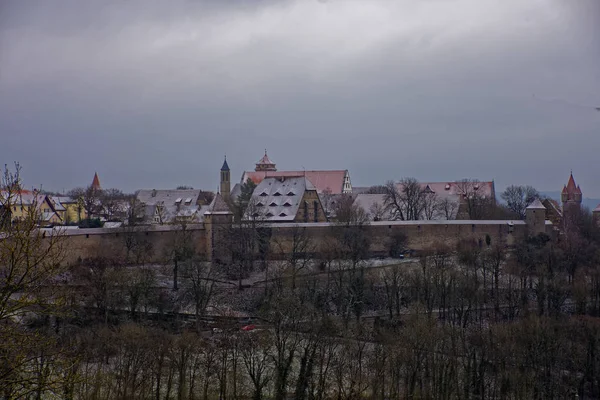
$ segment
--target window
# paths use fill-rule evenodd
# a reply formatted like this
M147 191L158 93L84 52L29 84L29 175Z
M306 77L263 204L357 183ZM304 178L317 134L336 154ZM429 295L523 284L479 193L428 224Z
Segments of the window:
M313 202L314 214L314 222L318 222L318 202L316 201Z
M287 214L283 212L279 214L279 217L286 217L287 215Z
M276 191L273 196L281 196L282 194L278 191Z
M260 195L262 197L268 196L268 192L267 194L264 190Z
M304 222L308 222L308 202L305 201L304 204Z
M175 200L175 204L180 204L182 202L182 198L178 198Z
M287 194L287 196L293 196L296 194L292 191L289 191Z
M273 202L270 203L269 206L273 207L277 206L277 203L273 201Z
M292 206L290 205L292 204L288 201L286 201L283 205L283 206L288 207Z
M192 199L190 198L186 198L185 203L187 205L191 204Z

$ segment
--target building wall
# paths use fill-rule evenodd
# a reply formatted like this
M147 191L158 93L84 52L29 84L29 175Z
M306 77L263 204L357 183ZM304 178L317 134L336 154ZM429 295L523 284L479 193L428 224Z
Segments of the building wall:
M313 190L306 190L301 200L295 219L295 223L304 223L305 221L312 222L326 222L326 217L324 209L322 205L319 197L317 191ZM317 210L316 221L315 219L315 201L316 203ZM305 204L307 204L307 219L305 216Z

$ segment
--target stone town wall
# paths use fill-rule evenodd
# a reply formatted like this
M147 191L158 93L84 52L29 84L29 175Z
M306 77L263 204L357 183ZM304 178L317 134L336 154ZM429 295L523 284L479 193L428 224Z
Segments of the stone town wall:
M468 239L485 244L488 234L492 243L501 242L509 246L514 244L527 235L527 225L522 221L516 221L509 224L510 221L395 221L393 222L376 222L365 227L366 231L371 243L370 252L375 255L383 255L387 254L394 237L400 233L405 234L408 240L407 248L418 251L442 243L453 247L461 240ZM272 225L271 247L275 257L283 257L282 253L291 251L295 228L290 224L283 225ZM332 224L298 224L299 229L305 230L317 245L317 251L326 251L329 244L328 240L336 226Z
M418 251L439 243L455 246L459 240L469 239L484 244L488 234L493 243L501 242L511 246L529 233L524 221L449 221L396 221L392 222L375 222L365 227L371 243L370 252L375 255L384 255L388 253L391 241L400 232L408 237L408 248ZM133 232L125 229L83 229L66 232L66 247L68 251L66 263L73 264L90 257L101 256L117 257L134 262L139 253L144 262L161 263L168 261L168 254L181 233L180 228L172 226L144 226ZM310 236L315 244L317 252L327 251L329 241L335 225L328 223L303 223L301 224L271 224L264 227L271 228L270 253L273 258L279 258L291 250L295 229L300 229ZM194 225L187 228L198 253L208 260L211 247L208 242L209 233L217 226Z
M168 255L176 241L181 240L181 228L172 226L142 226L135 229L107 229L103 228L70 230L64 233L65 237L66 258L65 263L71 265L75 264L87 258L98 257L108 257L131 262L165 263L168 259ZM197 250L201 254L206 254L206 236L204 227L200 224L186 227Z

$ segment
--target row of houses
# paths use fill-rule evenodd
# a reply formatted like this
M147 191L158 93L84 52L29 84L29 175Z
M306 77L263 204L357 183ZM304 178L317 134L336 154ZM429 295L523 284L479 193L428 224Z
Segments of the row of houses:
M390 195L370 187L352 187L349 170L278 170L266 151L252 170L242 172L239 181L232 185L230 168L225 158L221 168L219 190L217 194L196 189L156 190L137 190L134 204L123 204L122 218L125 223L126 210L134 206L137 221L144 224L200 223L217 207L223 212L224 205L232 213L241 195L248 196L245 218L259 218L265 221L275 223L304 222L325 222L335 218L335 210L341 201L350 202L372 221L386 221L400 219L393 207L389 207ZM419 215L407 219L447 220L473 219L468 207L472 196L495 205L496 197L494 181L449 181L445 182L419 182L419 192L427 199L435 199L435 207L424 206ZM42 225L68 224L88 218L82 199L63 196L53 196L23 190L18 192L18 201L13 201L10 212L13 219L23 218L33 206L38 210ZM582 193L571 175L562 192L561 204L551 199L546 199L539 203L546 209L546 218L556 224L562 219L565 208L571 205L581 205ZM90 188L101 189L97 174L95 174ZM402 193L405 188L402 182L395 183L397 193ZM593 212L600 219L600 204ZM252 193L242 193L252 187ZM4 203L0 194L0 206Z
M232 185L230 168L225 158L220 171L219 193L232 211L243 190L251 183L253 187L245 217L250 218L260 218L268 222L325 222L336 216L334 214L338 202L350 198L356 206L363 209L365 214L373 221L398 219L385 205L385 193L370 193L368 187L352 187L349 170L289 170L279 171L266 152L251 171L243 171L238 182ZM202 190L156 190L140 190L137 195L137 200L145 205L145 222L151 224L160 224L184 221L197 223L202 222L210 203L201 197ZM426 182L420 184L423 192L435 196L438 202L447 204L446 208L437 210L423 219L457 219L465 216L462 208L464 198L468 195L460 182ZM493 181L475 183L471 188L480 198L495 201L495 190ZM402 183L397 183L398 191L402 191Z

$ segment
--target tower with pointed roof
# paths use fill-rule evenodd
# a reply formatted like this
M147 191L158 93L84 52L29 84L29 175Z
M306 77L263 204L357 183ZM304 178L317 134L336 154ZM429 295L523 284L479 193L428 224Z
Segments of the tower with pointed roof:
M531 235L537 235L546 231L545 220L546 222L546 208L539 199L535 199L526 209L526 224Z
M101 188L98 175L96 171L92 182L91 187L96 190L101 190Z
M255 171L277 171L275 163L272 162L269 158L267 154L267 150L265 148L265 153L263 157L256 163Z
M225 156L223 164L220 171L220 192L225 201L229 200L231 189L230 170Z
M570 207L580 208L582 201L582 193L581 189L575 182L572 172L571 173L567 185L564 186L561 193L561 200L563 208L563 213L567 211Z

